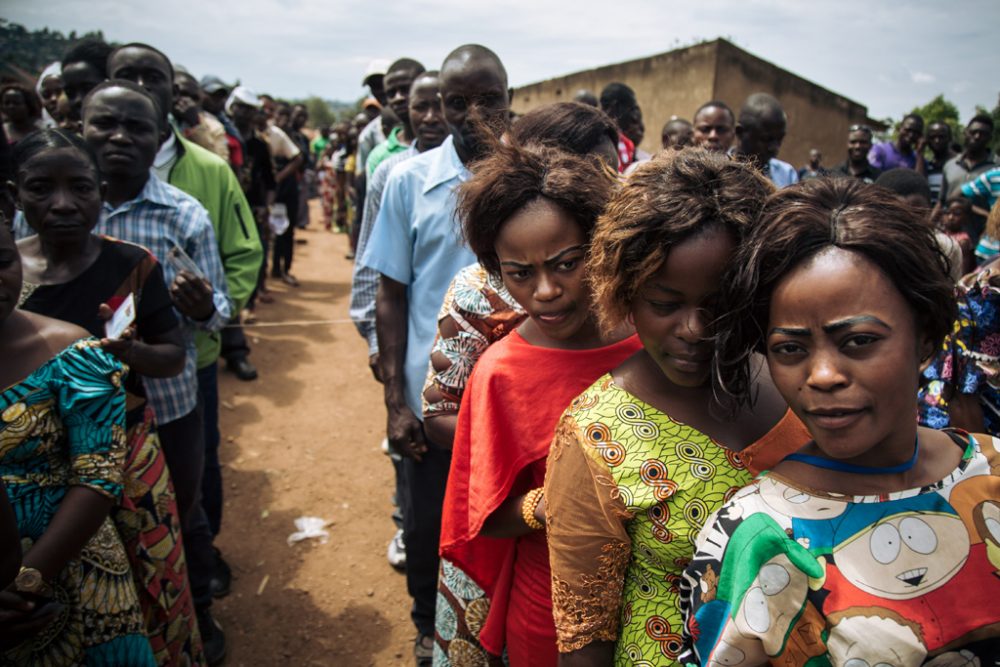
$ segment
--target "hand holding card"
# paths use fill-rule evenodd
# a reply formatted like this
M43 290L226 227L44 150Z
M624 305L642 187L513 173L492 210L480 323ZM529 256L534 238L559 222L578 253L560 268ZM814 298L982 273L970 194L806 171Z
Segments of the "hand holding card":
M136 309L134 296L130 293L122 302L112 315L110 320L105 322L105 333L107 338L112 339L119 339L128 327L135 321L136 315Z
M179 273L186 271L201 279L206 279L204 274L193 260L181 247L174 243L167 254L167 262Z

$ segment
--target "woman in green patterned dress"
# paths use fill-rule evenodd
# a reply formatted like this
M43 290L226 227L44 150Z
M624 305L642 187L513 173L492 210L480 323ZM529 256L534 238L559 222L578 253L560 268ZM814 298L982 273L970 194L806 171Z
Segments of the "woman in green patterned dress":
M122 493L122 471L126 450L124 368L78 326L15 309L21 287L21 267L17 249L6 225L0 225L0 378L0 476L13 505L23 553L22 567L14 582L0 592L0 665L127 665L131 667L155 665L125 550L107 514Z
M772 186L756 171L724 156L694 149L658 158L638 169L611 202L595 233L588 265L603 326L611 327L631 320L645 348L593 384L570 405L559 424L549 457L545 494L556 628L562 665L674 664L681 649L680 576L694 552L694 538L710 514L761 470L809 438L764 374L759 377L757 404L728 418L712 398L710 326L714 301L737 245L755 222Z

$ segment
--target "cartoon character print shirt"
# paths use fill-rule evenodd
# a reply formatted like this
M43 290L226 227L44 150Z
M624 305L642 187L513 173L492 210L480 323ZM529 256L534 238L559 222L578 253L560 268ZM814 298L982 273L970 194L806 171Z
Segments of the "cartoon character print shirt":
M773 473L762 475L727 503L699 535L696 555L686 572L683 587L686 651L681 661L688 664L738 666L767 664L788 666L901 667L913 665L996 665L1000 657L1000 441L984 434L973 438L957 432L951 436L965 449L961 464L948 477L932 486L879 496L841 496L805 489Z

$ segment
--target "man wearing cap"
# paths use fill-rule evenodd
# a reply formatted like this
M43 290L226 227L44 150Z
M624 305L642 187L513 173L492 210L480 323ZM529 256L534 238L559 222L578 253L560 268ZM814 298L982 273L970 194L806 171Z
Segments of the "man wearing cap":
M267 126L267 119L261 100L253 91L244 86L235 86L224 108L246 141L243 165L238 172L240 181L248 202L252 209L258 232L265 247L270 234L268 219L269 208L275 202L277 186L269 142L263 132ZM257 297L266 302L270 300L265 287L267 262L266 254L262 257L257 286L247 303L247 309L252 317Z
M386 140L382 129L380 120L377 113L360 133L358 139L358 158L356 166L356 174L364 175L364 168L369 154L378 144ZM368 87L372 96L378 103L379 110L386 105L387 101L384 85L384 79L390 63L382 58L371 61L366 71L362 84Z
M350 232L350 246L355 249L360 228L366 190L366 165L369 154L377 145L386 140L380 117L377 113L359 134L355 165L354 182L353 182L356 200ZM378 102L380 110L387 102L384 86L384 78L390 64L386 59L377 59L370 62L361 84L368 87L372 96ZM370 107L366 104L366 114Z
M226 112L225 107L232 87L226 84L218 77L214 75L206 75L199 81L202 94L202 108L215 116L224 127L227 135L242 147L243 143L243 138L237 126ZM229 147L232 151L232 141Z

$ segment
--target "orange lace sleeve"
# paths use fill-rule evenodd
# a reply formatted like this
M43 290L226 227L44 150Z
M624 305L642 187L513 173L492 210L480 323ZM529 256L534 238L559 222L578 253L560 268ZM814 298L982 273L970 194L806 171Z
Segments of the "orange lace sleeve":
M548 459L545 483L546 527L552 575L552 596L558 648L564 654L598 641L615 641L618 636L621 599L625 573L631 554L631 542L624 525L633 517L625 508L608 468L599 458L589 456L581 443L580 429L571 416L565 414L558 426Z

